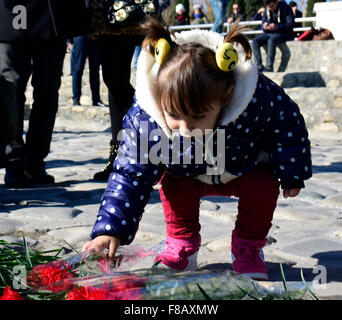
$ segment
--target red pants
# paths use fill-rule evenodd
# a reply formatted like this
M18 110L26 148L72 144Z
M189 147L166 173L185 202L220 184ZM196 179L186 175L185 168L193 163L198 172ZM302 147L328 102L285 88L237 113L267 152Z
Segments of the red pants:
M183 239L192 238L198 235L201 227L199 221L200 198L207 196L234 196L239 198L237 219L235 225L235 229L240 237L244 239L251 239L260 240L266 237L270 228L279 193L279 183L268 166L263 165L259 165L252 171L226 184L214 185L203 183L196 179L192 178L178 178L166 172L160 180L161 187L159 191L163 205L166 225L167 223L167 235L174 238Z

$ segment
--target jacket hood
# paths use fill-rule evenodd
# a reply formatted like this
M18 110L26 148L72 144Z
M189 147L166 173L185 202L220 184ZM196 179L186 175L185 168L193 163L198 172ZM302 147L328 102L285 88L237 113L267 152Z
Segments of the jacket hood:
M233 70L236 74L236 86L229 107L224 109L218 120L218 125L225 125L237 119L240 114L244 111L253 97L256 87L258 76L258 72L255 63L251 60L245 61L245 56L241 46L237 44L233 44L239 55L238 66ZM166 123L162 112L157 106L157 104L152 94L152 90L159 68L159 66L152 55L144 49L141 52L138 60L136 78L136 97L137 101L143 110L147 112L158 124L163 130L168 137L171 137L171 132ZM215 51L218 46L223 43L224 36L215 32L206 30L192 30L190 31L185 31L175 34L173 41L179 45L191 42L198 43Z

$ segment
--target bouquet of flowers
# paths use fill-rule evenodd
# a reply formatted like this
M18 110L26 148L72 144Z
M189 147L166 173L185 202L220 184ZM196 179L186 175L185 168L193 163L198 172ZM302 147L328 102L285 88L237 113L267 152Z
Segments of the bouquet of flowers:
M21 255L25 255L27 266L31 266L28 273L23 287L18 290L12 289L10 280L18 280L13 273L12 279L5 279L4 274L4 264L1 258L7 250L16 250L9 248L11 244L1 241L0 246L0 291L2 286L3 290L0 300L188 300L265 299L306 299L310 296L316 298L307 286L299 289L289 290L284 282L284 290L272 288L267 289L256 282L232 271L220 273L210 271L182 272L172 272L168 270L158 268L156 264L151 268L135 268L142 260L155 257L157 253L153 250L145 250L139 247L121 247L114 261L109 261L105 253L85 252L77 254L67 259L58 259L58 255L46 256L41 252L30 251L24 243L25 252ZM32 260L39 262L45 260L50 260L45 263L33 265ZM19 258L16 253L16 262L23 263ZM6 263L10 262L7 255Z

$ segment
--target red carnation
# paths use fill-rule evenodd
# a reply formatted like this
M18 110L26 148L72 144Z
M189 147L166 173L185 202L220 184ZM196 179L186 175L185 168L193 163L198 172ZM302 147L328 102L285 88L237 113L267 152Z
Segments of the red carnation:
M113 279L110 284L103 283L101 288L90 287L92 286L86 287L74 288L68 293L67 298L69 300L137 300L142 299L142 288L146 280L145 278L141 278L134 276L119 276Z
M0 300L24 300L16 291L12 289L8 286L6 286L4 290L3 294L0 298Z
M112 280L112 291L115 296L115 300L137 300L142 299L142 291L141 289L146 281L146 278L143 278L137 277L133 275L127 275L129 276L116 277L116 278Z
M65 291L69 289L72 285L71 281L69 280L72 276L70 272L64 267L63 267L61 263L52 263L47 265L40 265L35 267L28 275L27 279L27 283L34 288L39 288L43 286L46 289L55 292Z
M113 300L110 292L108 287L103 286L103 288L88 287L74 288L70 291L69 291L67 296L67 300Z

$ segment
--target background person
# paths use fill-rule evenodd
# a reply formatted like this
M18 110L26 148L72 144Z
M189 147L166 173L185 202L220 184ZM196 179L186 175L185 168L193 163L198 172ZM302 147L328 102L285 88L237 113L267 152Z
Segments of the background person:
M257 21L262 20L262 16L263 17L265 13L265 9L266 8L262 7L260 8L259 8L257 12L253 15L252 19L253 21Z
M72 39L73 43L70 60L72 79L73 105L80 105L80 100L82 92L82 78L85 64L88 57L89 69L89 80L92 97L92 106L105 106L105 104L101 101L100 96L100 76L101 54L99 46L95 40L91 40L86 36L79 36Z
M218 33L222 33L224 24L225 20L226 22L227 10L229 0L211 0L211 4L214 12L215 20L213 26L211 30Z
M232 8L233 10L232 14L229 17L227 21L227 23L228 25L236 21L237 20L241 21L245 21L247 19L247 15L245 12L241 11L241 8L239 4L238 3L234 3Z
M209 22L203 11L203 6L200 4L197 3L193 5L193 11L191 17L191 25L204 24L208 24Z
M302 12L297 8L297 3L294 1L290 1L289 4L293 12L295 18L302 18L303 16ZM295 22L294 28L299 28L303 27L303 24L300 22ZM301 34L301 32L296 32L296 37L299 37Z
M178 3L175 8L176 14L174 22L174 25L187 25L190 23L190 19L188 14L183 4L182 3Z
M276 51L276 46L289 40L294 40L294 35L293 31L294 23L294 16L291 8L287 5L285 1L273 0L266 0L265 3L266 8L265 13L262 19L262 26L263 34L260 35L253 39L252 44L253 53L255 62L259 71L273 72L273 68ZM266 67L263 66L260 49L263 45L267 44L267 50Z
M37 184L49 184L54 182L54 177L46 172L44 159L48 155L58 106L58 92L61 82L62 69L66 48L67 39L74 36L89 33L91 31L85 5L83 0L50 0L46 1L32 0L26 3L24 12L28 28L13 28L13 10L17 2L13 1L0 0L0 50L2 63L13 71L12 81L16 91L16 103L10 112L17 116L17 125L15 137L6 147L7 156L5 180L6 187L26 187L28 183ZM23 128L26 85L32 75L33 101L25 142L23 138Z

